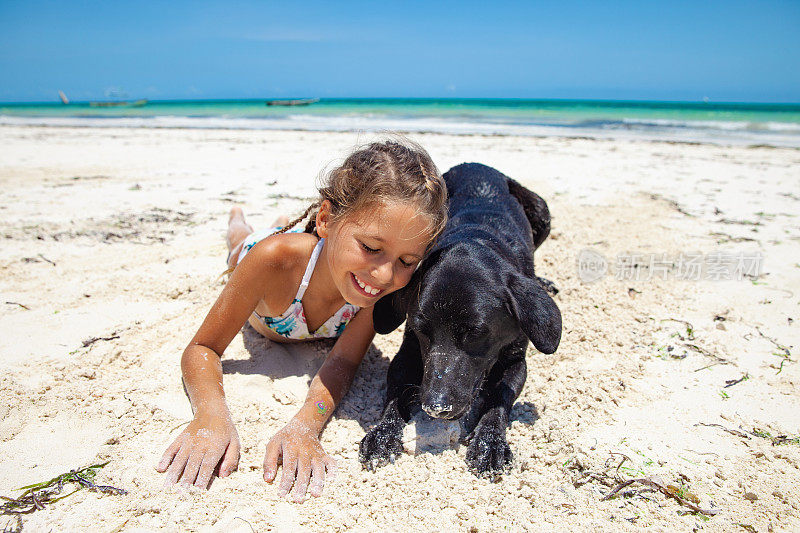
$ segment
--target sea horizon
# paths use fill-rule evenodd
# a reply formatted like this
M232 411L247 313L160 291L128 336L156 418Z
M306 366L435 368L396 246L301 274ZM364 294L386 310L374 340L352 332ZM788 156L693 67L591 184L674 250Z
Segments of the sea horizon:
M694 99L613 98L599 98L525 97L462 97L444 96L440 97L432 96L349 96L325 97L309 95L296 95L292 96L230 97L186 98L152 98L128 96L108 96L103 98L81 99L69 98L71 104L85 104L98 101L133 101L143 99L156 103L195 102L232 102L313 99L323 101L366 101L387 100L432 101L436 100L455 101L461 100L468 101L516 101L539 102L594 102L627 103L708 104L716 105L791 106L800 106L800 101L717 100L706 97ZM39 101L31 100L16 100L0 101L0 106L7 105L63 105L57 94L52 99Z
M525 98L370 98L321 98L310 105L292 106L267 106L271 98L212 99L126 100L129 105L96 108L90 101L0 103L0 125L49 125L58 126L253 129L328 131L379 131L390 130L411 133L424 133L578 137L655 140L743 145L768 145L800 148L800 103L734 102L666 100L636 100ZM281 97L273 100L305 99ZM107 99L99 102L120 102Z

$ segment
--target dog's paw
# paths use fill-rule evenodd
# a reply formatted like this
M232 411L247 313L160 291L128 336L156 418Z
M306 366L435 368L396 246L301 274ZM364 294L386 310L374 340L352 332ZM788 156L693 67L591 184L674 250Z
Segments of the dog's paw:
M547 279L541 277L537 277L537 281L542 288L544 290L552 297L558 294L559 290L557 286L551 281Z
M466 456L466 461L471 471L480 477L498 477L512 461L513 454L505 438L505 431L485 427L475 432L468 445Z
M400 454L403 450L401 434L396 428L390 425L379 425L370 430L361 441L359 449L359 459L363 467L373 472L378 468L394 461Z

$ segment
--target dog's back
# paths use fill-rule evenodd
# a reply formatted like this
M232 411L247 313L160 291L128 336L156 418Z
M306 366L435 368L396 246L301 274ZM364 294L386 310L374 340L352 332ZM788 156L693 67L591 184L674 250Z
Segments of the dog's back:
M445 247L467 236L491 243L498 239L502 241L503 247L509 246L511 251L527 266L529 258L532 267L532 252L540 246L550 232L550 214L546 203L542 198L492 167L477 163L464 163L452 168L443 175L448 189L450 218L437 248Z

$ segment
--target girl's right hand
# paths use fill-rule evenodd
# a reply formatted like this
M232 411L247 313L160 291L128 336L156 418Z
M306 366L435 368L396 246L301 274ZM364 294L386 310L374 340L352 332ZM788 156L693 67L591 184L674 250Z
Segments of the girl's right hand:
M240 444L237 431L229 416L198 414L188 426L167 449L156 468L160 472L167 472L165 483L166 487L179 482L186 487L193 485L199 488L207 489L215 469L219 463L219 477L226 477L237 468L240 454Z

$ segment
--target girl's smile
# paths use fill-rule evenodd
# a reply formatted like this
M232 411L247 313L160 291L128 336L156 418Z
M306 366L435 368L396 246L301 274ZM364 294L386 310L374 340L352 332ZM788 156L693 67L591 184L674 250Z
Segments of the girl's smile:
M351 273L352 279L355 284L361 289L365 296L377 297L384 291L381 289L373 287L359 279L356 275Z

